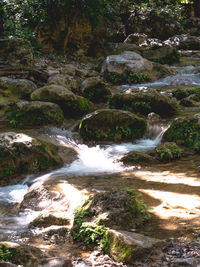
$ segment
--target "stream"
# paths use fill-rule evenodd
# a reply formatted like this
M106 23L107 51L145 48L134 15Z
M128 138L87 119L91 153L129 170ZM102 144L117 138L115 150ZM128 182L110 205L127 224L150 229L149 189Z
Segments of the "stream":
M119 188L131 187L139 190L143 194L143 199L152 209L154 226L147 226L139 231L155 236L155 229L159 229L156 234L158 238L176 236L176 231L178 236L184 227L193 222L193 225L198 225L200 210L200 199L199 195L200 183L199 175L197 169L199 163L200 157L192 155L175 162L146 167L135 166L131 167L127 167L116 160L121 156L131 151L140 151L144 152L153 149L161 142L163 133L166 129L167 122L158 124L150 125L146 135L141 139L133 143L124 143L118 144L90 146L78 142L76 137L77 133L74 133L69 130L54 128L50 128L43 133L43 137L52 140L62 146L71 146L78 152L78 158L70 164L66 165L61 168L39 176L29 174L20 184L0 187L0 240L35 244L34 237L40 235L45 229L35 229L29 228L29 223L35 219L39 214L51 214L69 218L73 221L73 213L75 208L92 193ZM172 67L177 70L178 74L152 83L136 85L126 85L116 88L120 90L139 86L159 88L168 90L172 86L191 85L200 86L200 62L199 64L180 67ZM26 206L21 204L27 192L37 192L36 196L37 200L33 199L32 205ZM53 226L45 230L59 228Z

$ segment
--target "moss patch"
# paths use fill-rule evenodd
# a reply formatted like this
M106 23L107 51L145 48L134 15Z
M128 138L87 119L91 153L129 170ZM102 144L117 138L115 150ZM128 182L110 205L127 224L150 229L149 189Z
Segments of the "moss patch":
M104 78L109 82L115 84L135 84L147 82L151 80L149 76L145 74L132 72L133 71L125 71L121 74L114 72L105 72L104 74Z

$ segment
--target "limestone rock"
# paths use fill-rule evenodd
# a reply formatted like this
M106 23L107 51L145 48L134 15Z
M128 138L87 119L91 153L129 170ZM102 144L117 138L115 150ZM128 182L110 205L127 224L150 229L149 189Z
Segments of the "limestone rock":
M111 109L101 109L94 112L85 116L80 123L79 132L83 139L87 141L93 140L100 141L115 141L134 140L138 138L142 137L146 129L146 121L142 118L130 112L119 110Z
M69 220L65 218L60 218L56 216L50 214L47 216L40 214L42 215L40 215L29 224L30 227L44 227L44 228L48 227L52 225L56 225L60 226L67 225L69 224Z
M50 85L52 84L59 85L65 87L70 90L73 91L77 91L78 85L77 81L72 76L65 74L66 75L58 74L53 76L52 76L49 78L47 83Z
M0 133L0 136L0 183L8 185L12 180L17 174L19 180L21 175L29 173L39 173L45 170L52 169L50 168L59 166L62 162L61 158L57 155L57 149L54 145L38 139L32 137L24 134L11 132Z
M131 151L123 156L120 160L123 164L128 165L132 165L130 166L137 165L147 165L152 164L157 162L153 157L145 153L135 151Z
M165 45L177 47L178 49L187 50L199 50L200 48L200 37L198 36L192 36L188 34L183 34L179 35L175 35L171 37L162 43Z
M132 264L138 259L142 260L141 259L151 252L151 251L155 249L155 246L161 244L161 241L157 239L148 237L137 233L135 233L124 231L118 231L110 229L106 233L104 237L105 243L104 251L116 261L118 262L122 262L130 264Z

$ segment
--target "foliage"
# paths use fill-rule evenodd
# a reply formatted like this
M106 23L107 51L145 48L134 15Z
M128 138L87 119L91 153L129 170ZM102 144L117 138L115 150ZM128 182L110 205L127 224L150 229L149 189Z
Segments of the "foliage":
M12 255L12 253L5 245L1 244L0 245L0 260L7 261L9 261Z
M156 153L156 156L159 160L164 161L169 161L174 160L180 158L183 154L183 149L182 149L176 145L177 144L173 142L171 143L166 143L161 145L155 149Z
M140 73L136 73L131 71L125 71L121 74L114 72L105 72L104 77L107 81L112 83L115 84L124 84L122 83L129 84L136 84L145 82L150 81L150 79L148 75Z

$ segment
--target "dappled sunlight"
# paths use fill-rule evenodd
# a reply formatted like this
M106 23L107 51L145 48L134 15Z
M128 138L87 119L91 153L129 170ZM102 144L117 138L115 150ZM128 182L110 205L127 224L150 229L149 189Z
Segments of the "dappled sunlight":
M175 217L184 219L189 220L196 218L200 216L200 197L196 195L183 194L177 193L168 192L156 190L147 190L141 189L139 191L148 195L152 197L153 198L158 199L161 203L159 206L153 207L152 212L154 214L160 218L163 219L170 219L171 217Z
M137 171L133 174L137 177L143 180L157 182L171 184L183 184L193 186L200 186L200 179L198 178L189 176L185 173L175 173L168 171L161 172L147 171Z

